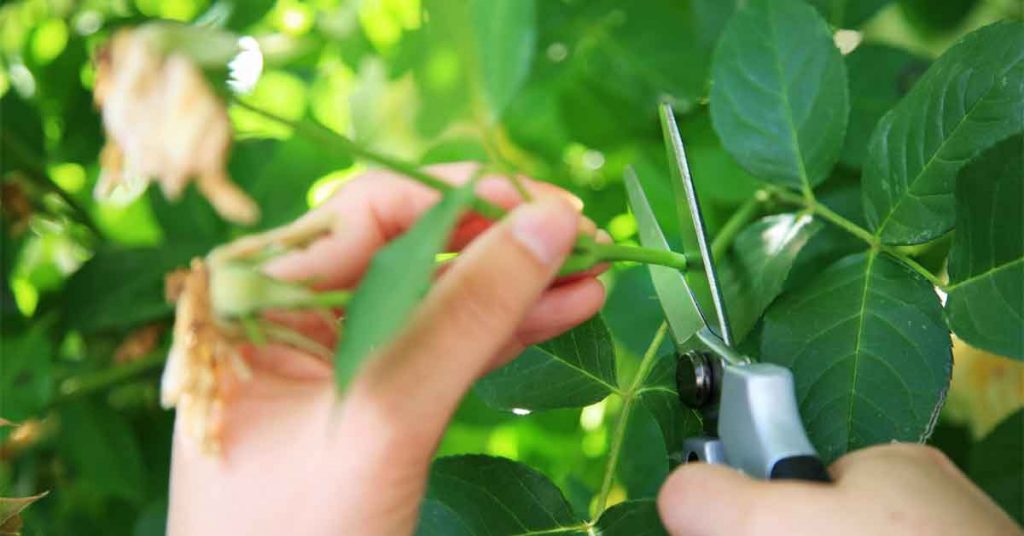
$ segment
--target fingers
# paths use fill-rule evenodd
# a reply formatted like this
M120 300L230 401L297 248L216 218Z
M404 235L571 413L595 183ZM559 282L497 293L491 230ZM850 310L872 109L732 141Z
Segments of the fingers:
M378 170L369 173L344 185L329 201L303 218L322 217L322 212L329 212L339 219L336 232L314 242L303 250L290 253L267 264L267 272L282 279L311 281L321 288L343 288L352 286L364 272L373 254L391 239L408 229L441 196L435 190L392 173ZM506 178L488 177L478 182L476 194L508 210L521 202L519 194ZM457 250L491 226L491 222L477 215L468 215L456 231L452 244ZM432 173L454 184L462 184L470 179L479 165L470 163L437 165L429 168ZM553 185L522 179L523 184L536 197L556 196L565 199L578 209L582 206L577 198Z
M829 486L795 481L761 481L755 480L728 466L696 463L683 465L671 474L659 493L658 509L666 527L672 535L703 536L708 535L799 534L816 534L822 532L818 528L832 524L838 515L834 508L836 491Z
M422 445L438 439L455 407L473 382L514 335L517 328L552 281L559 267L574 243L579 215L562 200L546 198L517 209L506 219L473 242L458 260L433 288L401 336L386 350L370 363L354 383L346 399L346 407L368 405L365 411L382 413L390 424L401 429L405 438L417 438ZM578 298L572 290L563 295Z

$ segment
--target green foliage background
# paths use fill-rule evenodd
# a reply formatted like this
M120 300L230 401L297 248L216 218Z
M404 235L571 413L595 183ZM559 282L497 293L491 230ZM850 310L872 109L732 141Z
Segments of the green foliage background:
M25 496L51 489L51 495L26 511L26 534L162 534L165 514L172 414L159 408L157 378L166 351L171 311L162 294L163 274L216 245L252 230L223 223L193 189L179 203L168 203L154 190L134 200L96 202L90 194L99 172L97 158L103 139L99 116L92 104L93 53L114 28L158 18L219 23L238 33L266 37L264 72L246 101L291 120L313 119L374 149L424 164L461 160L500 160L522 172L570 189L584 201L586 214L622 243L635 240L635 222L627 212L621 177L626 164L634 164L667 231L676 227L655 103L665 97L676 105L696 181L714 234L759 186L726 150L713 129L709 108L712 51L736 5L728 0L637 0L631 1L505 0L488 5L440 0L83 1L31 0L0 4L3 207L0 418L33 423L34 440L19 443L10 428L0 428L0 496ZM992 21L1022 16L1014 0L954 0L940 9L916 0L815 1L829 25L862 31L863 43L845 58L851 112L845 137L826 123L816 136L842 141L838 168L812 162L812 183L825 182L821 199L843 198L865 162L869 138L881 116L900 99L929 64L961 36ZM612 397L583 409L554 409L525 417L486 406L481 398L500 407L492 377L465 400L441 446L440 455L483 453L519 460L540 471L561 488L577 517L587 517L604 479L621 399ZM238 139L230 161L231 175L258 201L264 214L257 230L295 218L366 167L343 154L314 144L249 111L230 108ZM622 264L609 273L610 297L603 315L613 339L619 378L630 378L662 320L644 268ZM628 423L611 500L652 497L667 471L653 407ZM1000 475L975 451L969 431L950 420L941 422L933 440L980 479ZM789 281L808 276L856 247L841 245L851 237L832 233L827 250L809 244ZM115 362L115 349L150 325L164 328L154 344L130 361ZM982 444L1012 453L1015 421L1010 419ZM758 316L777 294L775 290L742 325L759 337ZM778 311L765 329L782 330L787 316ZM840 93L841 79L822 89L828 99ZM1009 396L1017 406L1024 397L1019 388ZM940 264L949 239L938 245ZM1008 374L1024 374L1015 364Z

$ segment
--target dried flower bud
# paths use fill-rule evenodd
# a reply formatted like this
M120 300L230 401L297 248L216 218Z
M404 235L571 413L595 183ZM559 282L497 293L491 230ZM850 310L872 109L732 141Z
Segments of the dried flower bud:
M145 186L150 180L157 179L165 196L173 200L180 196L190 180L195 179L200 190L223 218L240 223L254 223L258 218L258 206L227 176L226 165L232 134L224 103L215 95L190 57L167 46L177 28L165 24L118 31L97 57L97 77L94 92L96 103L102 108L104 125L108 140L100 156L103 171L95 191L97 197L105 197L117 186Z

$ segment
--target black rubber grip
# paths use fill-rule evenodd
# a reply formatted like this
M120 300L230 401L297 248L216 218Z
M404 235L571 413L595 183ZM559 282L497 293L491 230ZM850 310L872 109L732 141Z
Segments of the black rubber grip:
M808 481L822 482L829 483L831 479L820 459L812 455L801 455L782 459L773 466L770 475L770 479L774 480L781 479L792 479Z

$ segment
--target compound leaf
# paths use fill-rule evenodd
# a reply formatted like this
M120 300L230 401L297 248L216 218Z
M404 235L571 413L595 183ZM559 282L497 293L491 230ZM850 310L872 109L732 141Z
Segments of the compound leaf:
M712 71L711 111L714 127L725 146L738 162L752 174L766 181L798 189L809 189L825 180L837 159L843 143L849 107L845 65L826 24L814 9L799 0L751 0L746 7L738 11L727 24L713 58Z
M599 401L617 389L614 349L610 334L600 316L596 316L558 337L531 347L507 365L492 372L477 383L476 392L489 406L505 410L518 409L537 410L585 406Z
M1024 359L1024 240L1024 136L1017 135L999 143L963 169L957 181L956 194L957 227L948 262L950 282L946 311L950 326L959 337L976 347L1017 359Z
M864 209L869 225L886 244L914 244L926 242L948 231L954 224L954 180L959 170L983 150L1012 134L1022 130L1024 114L1024 22L1000 22L973 32L952 47L935 62L901 101L880 120L870 140L863 175Z
M794 373L800 410L809 436L825 460L830 461L850 450L892 440L917 441L928 437L949 384L951 369L951 346L939 300L930 284L886 255L869 252L847 256L825 270L804 287L783 296L767 312L762 337L762 360L789 367Z
M472 197L472 180L470 185L449 191L437 204L421 217L411 229L376 253L348 308L345 328L346 332L335 354L335 377L339 387L344 388L372 352L389 343L391 338L402 328L429 288L436 265L435 257L445 246L450 234Z

